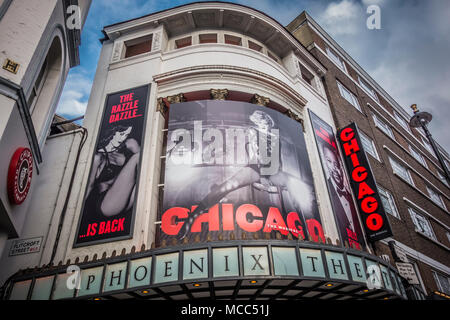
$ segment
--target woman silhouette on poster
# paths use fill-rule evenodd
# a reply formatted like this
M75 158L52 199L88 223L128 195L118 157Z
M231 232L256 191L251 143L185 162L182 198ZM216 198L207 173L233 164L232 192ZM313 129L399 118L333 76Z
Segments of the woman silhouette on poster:
M89 212L89 219L101 219L105 217L112 217L126 212L132 208L134 201L135 189L136 183L137 165L139 161L140 149L138 142L134 139L129 137L133 129L133 126L124 126L120 125L112 128L107 131L104 138L99 141L98 145L98 149L94 157L86 195L86 208Z

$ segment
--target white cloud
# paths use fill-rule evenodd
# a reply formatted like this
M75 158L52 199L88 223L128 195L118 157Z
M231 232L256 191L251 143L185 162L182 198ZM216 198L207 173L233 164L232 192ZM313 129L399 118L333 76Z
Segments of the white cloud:
M323 13L319 16L318 21L324 28L334 36L341 35L353 35L358 33L365 25L361 23L364 20L365 16L361 5L351 0L343 0L339 2L333 2L328 5Z
M67 118L74 118L82 115L85 113L92 84L92 80L85 76L81 70L77 72L73 71L69 75L58 106L57 113Z

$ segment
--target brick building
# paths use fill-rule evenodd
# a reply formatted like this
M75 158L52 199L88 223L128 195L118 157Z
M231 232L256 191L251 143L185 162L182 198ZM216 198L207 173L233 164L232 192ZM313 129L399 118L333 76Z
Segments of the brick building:
M412 115L401 106L354 61L320 26L304 11L286 27L327 70L323 80L328 100L336 126L341 129L353 121L357 124L366 152L369 156L371 167L374 173L393 232L393 237L377 242L374 248L377 255L388 255L391 261L396 261L388 244L391 240L405 252L409 261L414 265L420 284L415 286L414 294L419 298L437 291L449 294L450 269L450 193L448 181L445 177L445 173L425 134L421 128L413 128L408 124ZM450 162L448 153L439 146L440 151L447 166Z

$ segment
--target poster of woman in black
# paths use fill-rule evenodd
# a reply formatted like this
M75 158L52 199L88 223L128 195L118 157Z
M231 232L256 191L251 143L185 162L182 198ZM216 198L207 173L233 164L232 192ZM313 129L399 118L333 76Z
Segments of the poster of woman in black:
M336 218L341 241L347 242L349 246L360 249L365 247L361 226L358 217L357 211L353 201L348 181L345 174L345 169L341 159L332 128L311 111L309 111L316 141L322 165L327 181L327 185L334 213Z
M304 140L301 124L274 110L245 102L208 100L173 104L170 108L168 138L166 155L167 159L165 173L163 206L161 214L161 227L160 240L199 241L242 238L244 233L252 239L279 238L308 239L309 236L316 241L324 241L324 236L315 196L311 170Z
M131 237L134 218L134 205L137 193L136 191L145 116L147 106L148 86L142 87L108 95L89 175L81 217L79 224L75 245L84 245L122 239Z

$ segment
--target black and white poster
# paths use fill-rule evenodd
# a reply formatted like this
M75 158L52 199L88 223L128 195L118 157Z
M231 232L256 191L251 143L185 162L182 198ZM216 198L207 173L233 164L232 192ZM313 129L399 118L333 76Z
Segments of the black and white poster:
M332 127L310 111L310 117L324 173L326 178L327 186L339 233L340 233L341 241L346 242L351 246L360 249L365 247L363 235L356 208L352 197L350 185L346 176L346 172L340 154Z
M246 234L246 239L288 238L312 239L314 241L325 241L317 204L310 165L301 124L274 110L245 102L206 100L174 104L170 106L167 145L163 203L162 207L160 240L194 241L241 239Z
M94 153L82 210L74 246L79 246L124 239L131 237L134 219L134 207L137 194L136 190L139 170L144 129L144 122L148 102L149 86L144 86L108 95Z

